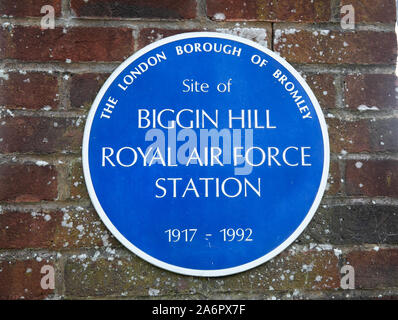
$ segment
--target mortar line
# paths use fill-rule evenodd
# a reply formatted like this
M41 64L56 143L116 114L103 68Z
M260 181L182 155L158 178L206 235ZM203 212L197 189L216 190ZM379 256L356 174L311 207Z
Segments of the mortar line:
M160 28L176 30L180 29L205 28L227 27L234 28L238 22L240 24L244 23L248 28L257 26L266 23L270 24L274 23L276 29L293 28L300 30L313 31L319 31L324 29L346 33L351 33L354 31L342 29L340 23L334 22L319 22L315 24L304 22L288 22L262 21L247 21L243 19L234 21L215 21L208 19L207 14L203 17L202 15L194 19L183 20L179 19L149 19L135 18L83 17L73 17L67 7L64 7L63 12L64 17L55 19L55 23L56 27L96 27L119 28ZM394 32L395 32L395 23L356 23L356 31ZM9 23L13 26L40 26L41 17L24 18L6 17L0 17L0 24Z
M7 59L0 60L0 69L5 70L8 72L17 72L21 71L34 72L43 72L78 73L110 73L120 65L121 61L103 62L77 62L67 63L63 61L38 62ZM391 75L395 74L396 64L376 65L368 65L326 64L309 64L291 63L298 71L317 74L343 74L347 75L366 74L382 74Z
M75 201L65 200L63 201L31 203L22 203L0 202L0 213L6 211L12 211L10 212L18 211L29 212L29 210L35 210L39 211L42 210L46 211L51 210L60 210L67 207L70 210L93 210L90 199L83 199ZM359 206L398 206L398 198L386 197L370 197L362 196L364 197L357 196L353 197L345 196L324 196L321 203L321 206L333 207L348 206L346 205Z
M207 5L206 0L197 0L197 17L202 23L206 23L208 21L207 12Z
M114 257L118 259L143 260L122 246L115 247L109 246L104 246L99 248L93 247L85 247L69 249L53 249L49 250L43 249L0 249L0 261L6 261L10 259L23 261L26 260L30 260L38 257L44 259L54 259L60 254L68 260L80 260L79 255L86 255L86 260L96 255L101 258ZM374 247L377 246L380 250L387 249L398 250L398 244L392 244L369 243L363 244L346 244L316 243L298 244L293 242L286 250L287 252L292 251L300 253L304 253L309 251L313 252L318 251L317 248L320 248L325 251L332 251L332 249L338 249L342 251L342 255L355 251L361 251L365 252L370 251L374 251ZM310 249L310 245L313 247ZM111 253L109 250L111 248Z
M335 74L334 77L335 82L334 86L336 90L336 98L335 96L336 102L336 108L341 109L343 109L345 106L344 99L345 101L345 93L344 95L345 89L344 82L343 78L341 74Z

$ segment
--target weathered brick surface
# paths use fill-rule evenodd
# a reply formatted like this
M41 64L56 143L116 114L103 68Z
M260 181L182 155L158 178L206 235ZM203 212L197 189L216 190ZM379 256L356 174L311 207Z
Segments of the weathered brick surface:
M210 31L235 35L254 41L266 47L270 48L271 44L271 38L272 32L270 24L266 24L260 28L258 27L243 27L225 28L205 29L193 29L175 30L169 29L149 28L145 28L141 30L139 37L138 44L139 48L143 48L147 45L163 38L178 34L187 32Z
M10 72L12 73L3 74L0 80L0 106L11 109L35 109L50 108L53 110L58 108L59 104L59 89L57 76L52 74L35 72Z
M351 121L344 121L333 118L327 118L329 136L331 151L337 153L344 155L348 152L353 153L366 152L398 151L398 142L396 138L398 130L398 119L363 120Z
M330 9L331 7L330 0L309 1L303 0L268 1L260 0L249 1L239 0L207 0L207 14L209 18L216 20L224 20L237 21L241 20L268 21L283 21L306 22L326 22L330 20Z
M113 248L117 247L121 247L121 245L110 233L102 222L97 213L94 209L84 209L80 207L74 208L64 208L62 211L63 214L61 223L57 226L54 243L54 247L63 250L68 250L76 248L97 248L106 247L111 245Z
M241 291L244 287L246 292L254 293L278 290L309 289L314 290L333 289L339 286L338 260L333 251L324 250L320 251L314 250L301 253L297 253L293 251L283 253L266 264L241 274L220 278L212 279L181 276L160 270L153 266L134 256L125 258L116 253L110 255L108 259L85 256L75 256L68 260L65 267L66 294L72 296L149 296L169 296L185 294L212 294L228 291L230 294Z
M48 209L17 211L4 210L0 217L0 247L3 249L46 249L64 251L79 248L100 248L106 246L120 247L121 246L106 229L94 209L86 209L79 206L75 207L67 207L56 210L48 210Z
M20 261L16 260L6 261L0 261L0 299L7 299L11 300L20 299L44 299L49 295L54 293L54 290L48 289L42 289L40 283L44 274L41 274L41 268L45 265L53 265L52 260L38 259L39 261L31 259L32 260L26 260Z
M304 73L304 78L310 87L313 91L322 109L332 109L336 107L336 94L335 81L333 75L323 74L313 74L305 75Z
M258 290L292 290L296 289L319 290L324 290L335 289L339 287L338 259L333 250L325 250L321 249L296 252L293 247L270 261L266 264L246 273L225 278L224 290L230 287L235 287L240 288L247 285L254 292Z
M391 64L395 63L397 55L397 50L396 35L392 32L375 32L371 31L341 32L327 30L311 31L301 30L292 28L288 29L283 29L275 28L274 50L290 62L295 63L314 63L337 64Z
M19 202L35 202L43 200L55 200L57 196L57 173L55 167L51 165L47 165L41 166L33 164L2 164L0 167L0 176L2 177L0 181L0 201Z
M344 121L334 118L326 118L328 126L328 130L330 142L330 146L331 152L344 154L347 152L362 152L371 150L370 141L369 126L369 121L365 120L352 122Z
M161 39L174 35L185 32L193 32L202 31L200 30L192 29L182 30L178 29L178 30L167 29L153 28L145 28L140 31L138 42L138 46L140 50L142 48L149 44Z
M398 161L390 160L380 160L358 161L347 161L346 172L346 178L347 194L352 195L377 196L385 196L398 197Z
M109 76L109 74L103 74L87 73L85 74L78 74L73 76L71 82L70 97L71 107L79 109L81 108L86 109L90 108L93 102L101 87Z
M346 261L355 268L355 287L358 289L369 289L380 288L397 287L398 283L398 249L380 249L376 248L376 250L368 251L352 251L346 255Z
M38 212L32 210L31 212L14 211L4 211L0 216L0 247L4 249L42 248L49 248L53 245L55 231L59 223L60 225L60 212L51 212L42 210Z
M355 10L355 21L363 23L378 23L376 22L385 23L395 23L396 19L396 9L394 0L373 0L371 4L365 2L361 0L341 0L341 6L346 5L352 5Z
M398 88L398 79L396 75L368 74L362 75L350 75L345 77L344 82L345 106L351 109L362 110L366 112L367 108L378 110L393 109L398 107L398 93L395 88Z
M81 118L74 119L37 117L24 117L10 116L1 119L0 124L0 152L5 153L44 153L61 152L66 153L80 150L81 148L84 120Z
M61 214L57 222L53 237L52 248L60 250L69 250L79 248L97 248L106 247L112 245L112 247L120 247L121 245L109 232L101 221L95 210L91 208L87 209L78 206L76 207L67 207L61 209Z
M153 19L157 18L164 19L191 19L196 17L196 0L124 0L116 2L109 0L93 0L89 1L81 0L71 0L71 6L73 11L77 16L90 17L106 17L129 18L146 18Z
M76 161L72 164L70 176L70 183L71 181L70 189L70 195L71 199L76 200L83 199L87 199L89 198L83 175L83 171L81 159L78 159L80 160Z
M61 4L62 0L26 0L22 1L8 0L2 0L0 3L0 16L25 17L36 17L45 16L41 12L41 7L47 5L51 5L54 9L55 16L61 16Z
M329 172L328 181L326 188L326 194L329 195L335 195L339 193L341 189L341 174L340 170L339 163L335 161L331 161L330 164Z
M54 29L42 30L38 27L30 27L16 26L12 28L0 29L0 58L7 59L15 59L29 61L62 61L67 62L90 61L121 61L128 57L133 51L133 47L132 30L125 28L62 28L58 27Z
M388 244L395 245L398 241L398 208L392 205L368 205L359 204L355 205L329 206L324 205L320 208L315 216L303 234L299 239L299 243L318 243L335 245Z
M261 26L255 27L245 27L223 28L216 28L213 30L209 30L212 31L239 36L253 41L269 49L271 48L272 42L272 29L271 24L267 23L262 23Z

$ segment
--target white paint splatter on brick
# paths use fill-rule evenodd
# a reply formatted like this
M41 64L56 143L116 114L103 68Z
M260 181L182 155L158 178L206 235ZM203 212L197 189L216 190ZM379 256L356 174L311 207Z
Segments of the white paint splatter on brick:
M230 34L242 37L256 42L265 47L269 46L268 45L267 37L267 33L266 29L260 28L237 28L229 29L223 28L219 28L215 30L221 33Z
M379 111L379 108L375 106L369 107L365 105L361 105L357 107L358 110L362 112L362 111L366 111L370 110L375 111Z
M0 79L8 80L9 79L9 75L8 74L3 71L5 70L0 70Z
M160 290L151 288L149 288L148 293L149 296L158 296L160 292Z
M215 20L220 21L224 21L226 18L224 13L216 13L213 17Z
M45 161L41 160L39 160L34 163L38 166L47 166L49 163Z

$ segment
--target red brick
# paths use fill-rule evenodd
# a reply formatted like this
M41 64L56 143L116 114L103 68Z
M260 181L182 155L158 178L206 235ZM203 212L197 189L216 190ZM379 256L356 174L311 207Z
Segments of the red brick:
M336 153L352 152L356 152L371 151L369 130L368 125L368 121L357 121L353 122L343 121L338 119L332 118L326 118L327 121L331 152Z
M212 280L201 277L188 277L166 272L159 272L157 268L141 259L133 257L120 257L116 255L109 260L101 256L94 258L89 256L84 259L70 258L65 263L65 295L74 297L101 296L121 296L121 294L134 297L142 297L149 296L147 291L154 288L159 291L159 296L168 296L187 295L197 292L205 296L228 292L228 294L249 294L269 292L271 286L275 290L287 290L304 289L320 291L330 289L335 289L339 287L339 278L338 259L332 250L297 252L287 250L265 264L248 271L230 276Z
M41 268L45 265L53 265L52 261L47 261L43 259L40 262L36 260L12 261L0 261L0 299L44 299L49 295L54 293L54 290L48 289L42 289L41 284L41 279L46 274L41 274Z
M47 210L9 211L5 210L0 215L0 248L5 249L24 249L28 248L37 249L46 249L67 250L79 248L97 248L112 244L113 248L122 246L117 240L112 237L103 224L94 209L84 209L81 207L67 207L60 210Z
M396 206L392 205L386 205L362 204L358 201L355 205L350 205L345 204L337 200L334 205L321 205L311 222L302 235L299 237L298 242L302 244L320 243L324 244L341 245L349 246L350 245L357 245L381 243L395 245L398 240L398 211Z
M109 76L108 74L87 73L89 74L77 74L72 77L70 93L71 108L82 108L86 109L90 108L93 102L101 87Z
M361 106L374 107L381 109L397 108L398 104L398 92L396 91L398 87L398 79L396 75L370 74L365 74L363 75L352 75L346 76L344 81L345 103L346 107L353 109L357 109Z
M355 273L355 289L369 289L382 288L397 287L398 283L398 249L381 249L377 251L374 250L370 251L353 251L348 253L346 257L347 262L354 267Z
M259 28L254 28L246 27L242 28L238 27L234 28L217 28L213 30L206 29L206 31L215 31L221 33L231 34L239 36L256 42L266 47L270 47L272 31L271 24L266 24ZM181 33L199 31L205 31L203 30L195 29L175 30L167 29L147 28L143 28L140 33L138 42L139 48L142 48L149 44L166 37Z
M326 22L330 20L331 11L330 10L331 5L329 0L320 0L316 1L298 0L270 1L261 0L259 1L233 0L207 0L207 15L212 19L216 19L218 14L224 14L226 20L232 21L241 20L268 21L313 22Z
M35 72L21 73L12 72L4 75L0 79L0 106L12 109L40 109L44 107L51 107L51 109L57 109L59 104L58 93L58 84L57 77L46 73Z
M355 12L355 21L358 23L378 23L376 22L385 23L395 23L396 15L395 0L374 0L370 3L362 0L341 0L341 6L346 5L353 5ZM343 17L343 14L340 16Z
M113 247L120 247L122 246L109 232L99 217L96 211L92 208L86 209L79 206L75 207L67 207L62 209L62 214L59 223L58 214L55 218L57 222L54 234L51 240L51 247L58 250L69 250L79 248L97 248L106 247L110 245Z
M138 45L139 49L140 49L160 39L174 35L185 32L190 32L199 31L201 30L195 29L190 29L186 30L176 29L178 30L172 29L167 29L149 28L145 28L140 31L138 42Z
M5 249L43 248L48 248L52 246L54 241L54 237L57 225L61 225L61 212L48 212L41 210L38 212L34 211L30 212L20 212L4 211L0 216L0 248Z
M0 181L0 201L17 202L37 202L43 200L54 200L57 196L57 173L55 167L51 165L41 166L30 164L2 164L0 167L0 175L2 178Z
M0 29L0 58L11 59L16 59L30 61L69 61L73 62L84 61L122 61L133 53L133 45L132 30L125 28L81 28L79 27L66 29L62 28L58 28L46 30L42 30L38 27L15 26L14 28L8 29Z
M64 153L76 151L80 151L81 148L84 122L83 119L75 119L36 117L7 117L0 120L0 152L5 153L11 153L15 152L24 153L43 153L62 152Z
M61 16L61 0L26 0L22 1L8 0L2 0L0 3L0 16L5 15L15 17L37 17L44 16L41 11L42 6L47 5L51 5L54 9L55 16Z
M310 74L308 75L303 75L306 81L313 91L320 104L321 108L325 110L327 109L331 109L335 108L336 98L336 92L334 78L332 75L326 74Z
M196 0L121 0L116 2L111 0L92 0L88 1L82 0L72 0L71 5L72 9L76 16L89 17L136 18L149 18L172 19L191 19L196 17Z
M88 199L89 197L84 179L82 165L81 160L74 162L71 169L70 180L71 183L70 188L70 196L72 200Z
M329 136L330 142L331 152L337 153L352 152L350 153L367 152L373 152L394 151L398 151L398 139L396 139L398 132L398 119L393 118L389 119L373 120L358 120L353 122L340 120L333 118L327 118Z
M338 162L334 161L331 161L329 170L328 181L325 194L330 195L335 195L339 193L340 191L341 183L340 185L341 179L341 173L340 171Z
M271 23L264 23L257 27L245 27L223 28L216 28L214 31L221 33L234 35L248 39L252 41L256 42L264 47L271 49L272 39L272 27Z
M381 152L385 151L389 151L394 152L398 151L398 118L390 118L392 119L376 120L370 120L370 124L371 140L372 150Z
M353 160L351 161L347 161L346 168L346 191L348 195L365 196L383 196L398 197L398 161L392 160L379 160L357 161Z
M390 32L359 31L357 32L342 32L326 30L311 31L292 29L275 29L274 50L291 63L315 63L338 64L395 64L397 53L396 33Z

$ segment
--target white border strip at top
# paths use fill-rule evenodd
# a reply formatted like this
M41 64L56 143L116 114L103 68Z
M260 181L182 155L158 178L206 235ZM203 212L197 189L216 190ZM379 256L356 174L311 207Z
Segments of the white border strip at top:
M187 275L212 277L229 275L241 272L255 267L271 259L277 255L290 245L304 230L311 220L319 205L326 187L330 160L329 141L326 123L320 106L314 94L305 81L295 69L287 62L279 56L270 50L250 40L233 35L224 34L213 32L191 32L172 36L162 39L143 48L131 56L125 61L114 71L101 88L89 112L84 132L82 156L83 170L88 192L95 209L106 226L113 235L126 247L131 251L143 259L161 268L178 273ZM92 123L99 104L107 90L120 73L135 60L150 51L165 44L184 39L195 38L198 37L218 38L231 40L239 42L255 48L270 56L286 68L299 82L309 97L314 107L321 126L324 148L324 163L321 181L316 197L308 213L305 218L296 230L283 243L267 254L251 262L236 267L214 270L204 270L185 268L166 263L147 254L135 246L120 233L107 216L99 202L92 183L89 167L89 140Z

